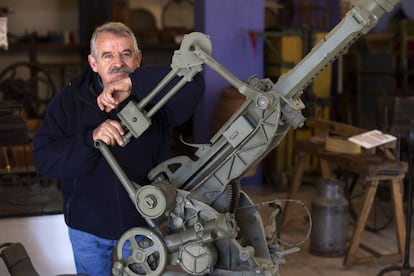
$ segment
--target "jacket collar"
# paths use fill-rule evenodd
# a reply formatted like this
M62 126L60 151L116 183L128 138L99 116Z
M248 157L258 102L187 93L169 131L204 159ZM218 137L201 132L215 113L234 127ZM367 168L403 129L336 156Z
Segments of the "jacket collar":
M101 83L99 79L99 75L92 70L88 64L78 76L71 80L69 85L78 98L79 98L83 101L88 102L95 102L97 96L101 93L102 89Z

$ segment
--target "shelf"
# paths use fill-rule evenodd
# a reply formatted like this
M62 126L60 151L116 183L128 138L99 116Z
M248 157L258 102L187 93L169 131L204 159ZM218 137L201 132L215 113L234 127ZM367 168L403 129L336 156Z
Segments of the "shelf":
M12 51L66 51L79 51L84 50L87 48L83 45L79 44L71 44L49 43L12 43L14 44L9 44L9 46L8 50L3 53L6 53Z

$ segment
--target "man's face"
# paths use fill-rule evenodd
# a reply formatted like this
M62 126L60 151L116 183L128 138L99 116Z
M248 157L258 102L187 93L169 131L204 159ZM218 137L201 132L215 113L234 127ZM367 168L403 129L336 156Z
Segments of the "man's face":
M88 60L92 70L98 73L102 80L104 87L110 83L127 77L129 73L135 70L140 65L141 59L141 55L140 51L135 57L133 50L133 44L132 39L128 37L118 36L111 33L102 33L97 37L96 42L97 56L95 57L91 55L88 56Z

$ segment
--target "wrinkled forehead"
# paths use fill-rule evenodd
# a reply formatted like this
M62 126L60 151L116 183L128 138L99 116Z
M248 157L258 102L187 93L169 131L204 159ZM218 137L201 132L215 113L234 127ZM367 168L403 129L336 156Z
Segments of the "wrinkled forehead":
M96 48L97 52L99 55L105 52L117 53L121 53L125 51L129 51L133 52L133 41L129 36L121 35L110 33L101 33L96 39Z

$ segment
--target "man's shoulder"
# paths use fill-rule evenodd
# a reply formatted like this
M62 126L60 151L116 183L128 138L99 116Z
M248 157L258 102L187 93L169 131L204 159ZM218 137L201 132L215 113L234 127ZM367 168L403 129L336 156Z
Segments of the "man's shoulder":
M73 93L80 90L89 89L90 86L93 80L95 74L89 66L86 66L80 73L74 76L66 83L64 87L62 87L60 92L64 94L65 93Z
M68 98L76 98L80 96L78 95L84 94L84 91L88 91L93 79L93 76L94 72L89 68L84 68L78 75L74 76L67 82L65 86L60 89L59 93L57 93L55 98L62 100L68 100Z
M93 71L89 65L88 65L84 67L80 73L72 78L68 84L69 85L74 85L78 86L83 83L86 82L89 86L89 84L95 75L97 73L93 72Z

